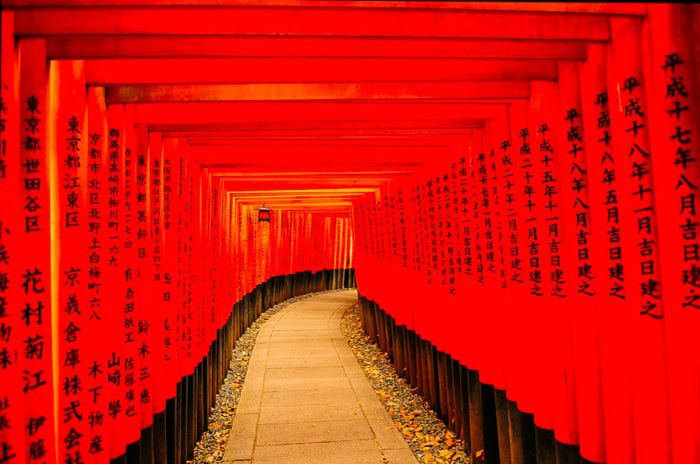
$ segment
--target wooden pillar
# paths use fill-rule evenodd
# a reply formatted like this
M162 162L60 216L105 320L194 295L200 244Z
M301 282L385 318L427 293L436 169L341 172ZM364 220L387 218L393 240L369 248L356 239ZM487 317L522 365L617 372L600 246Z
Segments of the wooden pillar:
M499 460L501 464L511 464L510 436L508 406L508 401L504 390L494 389L494 401L496 420L498 439Z

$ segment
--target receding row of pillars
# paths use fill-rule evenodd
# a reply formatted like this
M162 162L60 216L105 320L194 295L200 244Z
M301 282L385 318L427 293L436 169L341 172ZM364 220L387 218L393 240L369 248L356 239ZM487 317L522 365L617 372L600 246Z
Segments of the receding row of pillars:
M142 430L140 439L128 446L125 454L112 460L111 464L182 464L193 459L195 446L208 426L210 412L216 401L217 395L226 378L236 341L258 318L264 311L281 302L297 296L321 291L355 287L355 278L353 269L317 271L316 273L306 272L274 277L255 288L234 305L226 324L218 330L216 339L210 346L207 356L198 363L193 373L181 379L177 385L176 396L166 401L165 411L154 416L153 425Z
M428 403L453 432L464 441L465 450L474 463L498 464L585 464L589 462L580 456L578 447L564 444L555 440L553 431L540 428L535 425L533 416L519 410L514 402L508 399L504 390L497 389L480 381L478 372L463 365L449 355L440 351L432 344L404 326L397 325L394 319L376 303L360 296L360 309L362 328L372 341L376 342L381 350L388 354L397 371Z

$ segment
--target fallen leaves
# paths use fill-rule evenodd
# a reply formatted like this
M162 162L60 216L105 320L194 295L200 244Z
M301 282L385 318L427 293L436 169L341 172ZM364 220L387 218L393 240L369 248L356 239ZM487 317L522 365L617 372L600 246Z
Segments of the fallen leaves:
M356 305L343 315L341 323L344 335L370 383L399 431L406 441L419 462L437 464L466 463L470 462L464 451L463 442L456 437L436 415L429 406L403 378L399 377L387 354L383 352L365 336L361 328L358 309Z

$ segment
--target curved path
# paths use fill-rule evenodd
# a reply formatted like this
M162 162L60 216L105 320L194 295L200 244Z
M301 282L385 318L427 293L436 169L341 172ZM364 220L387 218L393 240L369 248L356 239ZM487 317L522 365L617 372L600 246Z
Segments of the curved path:
M416 464L416 460L371 387L341 332L340 321L343 312L357 301L357 294L354 290L321 294L292 304L270 318L258 334L224 458L224 463L245 463L364 464Z

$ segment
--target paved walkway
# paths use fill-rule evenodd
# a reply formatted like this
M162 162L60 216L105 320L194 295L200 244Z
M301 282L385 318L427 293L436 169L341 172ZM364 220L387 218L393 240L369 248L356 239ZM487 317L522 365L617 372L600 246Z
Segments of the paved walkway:
M369 384L341 332L340 321L343 312L358 300L355 290L322 294L292 304L272 317L259 332L252 355L232 430L224 456L224 462L240 464L284 463L325 464L416 464L416 460Z

